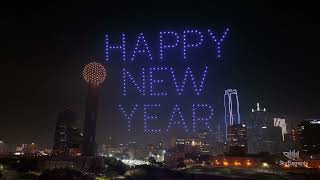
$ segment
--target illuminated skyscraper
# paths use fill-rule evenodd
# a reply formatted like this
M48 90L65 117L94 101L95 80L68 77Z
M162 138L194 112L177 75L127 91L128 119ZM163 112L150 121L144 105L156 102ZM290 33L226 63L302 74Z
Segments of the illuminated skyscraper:
M273 123L269 122L268 121L268 114L266 110L266 108L261 108L259 103L257 103L257 105L256 109L252 109L251 112L250 116L250 120L247 124L248 128L248 140L249 138L248 147L249 153L270 152L271 146L268 140L268 128L273 127Z
M86 107L84 125L84 140L82 150L82 155L85 156L94 156L96 153L97 146L95 141L96 131L96 123L98 115L98 103L99 91L101 83L105 80L106 75L106 71L104 67L99 63L93 62L88 64L87 64L84 69L83 74L84 79L88 84L88 93L86 103Z
M225 89L224 99L225 117L225 137L227 140L227 136L228 126L236 124L240 124L240 120L239 103L237 91L236 89L227 89L226 91Z
M285 134L289 133L287 131L287 127L286 120L282 118L274 118L274 127L279 127L281 128L282 140L283 142L285 139Z

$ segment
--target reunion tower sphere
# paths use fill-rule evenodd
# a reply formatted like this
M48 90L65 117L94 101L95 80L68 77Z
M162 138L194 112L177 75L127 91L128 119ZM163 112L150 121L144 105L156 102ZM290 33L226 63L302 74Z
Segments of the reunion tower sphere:
M83 76L85 81L90 84L95 85L99 85L105 80L106 74L106 70L102 64L94 62L90 62L92 63L87 64L84 69L83 72Z

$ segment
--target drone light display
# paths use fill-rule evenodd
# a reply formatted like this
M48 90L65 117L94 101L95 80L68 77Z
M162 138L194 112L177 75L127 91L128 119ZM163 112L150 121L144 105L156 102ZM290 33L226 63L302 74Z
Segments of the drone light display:
M120 70L121 84L121 96L125 98L133 95L140 97L161 97L165 98L185 96L188 88L191 89L191 95L195 97L203 97L205 93L208 80L209 64L197 64L197 68L193 67L188 60L193 53L193 50L203 48L211 48L210 51L215 53L215 59L222 59L222 49L224 41L229 33L229 29L227 28L221 32L217 32L212 29L187 29L180 31L160 31L158 34L158 45L159 49L154 49L151 42L144 33L138 33L133 44L129 42L126 34L114 35L107 34L105 37L106 42L105 46L106 56L106 62L110 63L115 60L120 61L121 66ZM214 113L214 109L210 102L204 103L191 103L189 106L191 113L190 122L186 122L185 117L185 113L181 110L185 107L178 103L175 103L170 107L172 111L168 113L166 126L162 127L152 127L152 122L161 120L164 117L159 117L154 113L164 106L163 104L149 102L145 104L129 103L121 102L118 107L122 115L126 120L128 125L128 131L132 131L132 124L137 113L143 113L144 132L156 133L161 132L168 132L175 127L181 128L186 132L196 132L199 126L204 127L209 132L213 131L211 127ZM182 72L178 71L178 67L166 64L170 55L170 50L181 50L180 58L182 64L189 62L189 66L184 66ZM141 63L145 62L149 67L144 66L139 70L131 68L131 64ZM94 82L99 84L100 80L104 78L102 70L99 79L93 79L87 75L86 81ZM228 101L229 107L229 115L233 123L232 110L232 106L230 109L231 99L230 96ZM166 79L160 78L156 74L167 74ZM164 86L170 86L174 90L169 91L162 88ZM109 58L114 54L121 55L118 59ZM240 117L238 108L237 110L238 118ZM155 64L162 62L160 66ZM206 43L211 45L206 47ZM239 103L237 98L237 107Z
M182 48L183 55L183 59L187 59L189 54L192 49L197 48L201 48L205 37L212 42L215 47L214 51L216 52L216 57L221 59L222 55L222 46L225 39L229 31L229 28L226 28L220 36L214 30L210 29L201 31L196 29L189 29L185 30L181 33L174 31L160 31L159 36L160 41L159 42L159 47L160 51L159 56L160 61L165 59L165 51L168 49L178 48ZM116 51L121 52L122 56L122 61L130 60L131 61L135 61L137 55L139 54L145 56L146 59L150 61L154 60L152 53L153 52L149 46L148 41L145 37L143 33L139 33L133 50L128 59L127 54L127 43L125 34L121 34L121 38L118 38L118 43L114 44L111 44L110 39L111 38L108 34L105 36L106 40L105 50L106 52L106 62L110 61L110 53ZM165 41L166 37L170 37L171 43ZM196 40L191 40L193 36L197 36ZM182 37L182 40L179 38Z

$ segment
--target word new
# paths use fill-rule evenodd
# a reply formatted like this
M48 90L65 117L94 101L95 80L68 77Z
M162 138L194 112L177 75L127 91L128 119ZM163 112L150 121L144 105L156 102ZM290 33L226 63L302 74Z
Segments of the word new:
M178 81L176 77L176 74L173 67L161 67L153 68L155 67L148 68L148 76L149 82L146 82L146 75L147 73L145 68L142 68L141 78L140 79L138 83L138 78L133 76L127 69L123 68L122 70L123 92L123 96L126 96L127 94L128 85L134 86L139 93L144 96L146 95L146 85L150 86L149 87L149 95L152 96L165 96L169 93L161 91L163 92L156 91L156 87L158 84L158 86L162 83L164 83L164 80L160 79L156 79L154 76L155 73L160 72L165 72L170 74L172 79L173 84L176 90L177 94L181 96L184 90L188 80L191 81L192 86L195 93L195 95L200 95L203 89L205 82L208 70L208 66L205 66L202 73L201 77L195 78L191 68L187 67L184 72L184 76L183 76L182 80ZM198 79L198 82L195 80Z
M199 126L205 127L208 131L212 131L209 125L210 120L212 120L213 114L213 109L211 105L205 104L192 104L192 117L191 130L186 122L180 107L178 104L174 105L170 114L166 128L163 130L159 128L156 129L151 127L150 126L151 121L159 120L160 118L156 116L154 111L160 108L160 104L145 104L141 106L143 110L144 128L144 132L163 132L161 131L169 132L169 130L175 126L179 128L183 128L187 132L191 131L196 132ZM128 123L128 131L130 131L133 123L133 119L138 109L139 105L137 104L126 107L120 104L118 107L121 112Z
M217 55L217 59L221 57L222 49L222 44L229 30L228 27L221 35L217 35L212 29L208 29L206 32L198 30L185 30L180 34L174 31L163 31L159 32L159 48L160 50L159 59L163 60L165 56L165 52L171 49L178 48L182 48L183 59L187 59L189 51L193 48L199 48L203 44L204 38L205 33L209 39L215 46L215 51ZM153 54L152 56L152 51L143 33L142 32L138 34L136 42L132 53L128 55L127 52L127 46L126 35L122 34L117 43L113 43L111 44L109 35L106 35L106 43L105 47L106 53L106 61L109 61L110 52L116 50L121 51L122 59L123 62L128 61L126 60L134 61L137 55L142 55L151 62L154 58Z

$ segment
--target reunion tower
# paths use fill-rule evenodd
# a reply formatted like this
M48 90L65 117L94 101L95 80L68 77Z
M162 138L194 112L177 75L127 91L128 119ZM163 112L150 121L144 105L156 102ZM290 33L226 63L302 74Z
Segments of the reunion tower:
M85 156L93 156L96 154L96 150L97 148L95 140L96 132L96 123L98 112L98 108L99 90L101 85L105 79L106 75L106 71L103 65L99 63L93 62L91 62L84 67L83 74L84 79L88 84L88 92L86 101L86 105L84 125L84 138L82 150L82 155Z

